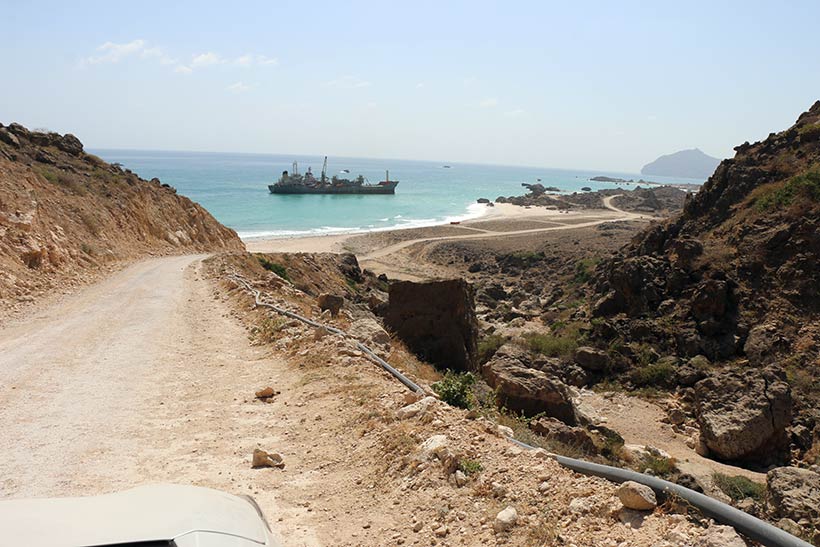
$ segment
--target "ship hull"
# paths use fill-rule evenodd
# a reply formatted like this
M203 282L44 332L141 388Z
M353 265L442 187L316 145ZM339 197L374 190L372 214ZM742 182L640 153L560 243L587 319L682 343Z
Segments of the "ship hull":
M283 185L275 184L267 186L272 194L343 194L366 195L388 195L395 194L395 189L398 183L391 183L386 185L338 186L311 187L300 185Z

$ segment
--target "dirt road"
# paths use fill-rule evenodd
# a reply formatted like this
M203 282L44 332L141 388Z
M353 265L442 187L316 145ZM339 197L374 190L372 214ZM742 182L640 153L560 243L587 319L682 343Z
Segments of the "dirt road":
M312 530L303 527L299 512L277 506L274 490L265 487L273 470L251 471L250 456L256 446L275 446L293 461L295 457L280 442L273 405L253 404L253 390L265 385L288 386L283 363L249 344L246 332L230 314L226 304L214 298L211 285L200 277L201 257L188 256L148 260L134 265L19 324L0 330L0 487L0 498L97 494L153 482L174 482L214 487L236 493L252 493L272 518L287 538L286 545L319 545Z

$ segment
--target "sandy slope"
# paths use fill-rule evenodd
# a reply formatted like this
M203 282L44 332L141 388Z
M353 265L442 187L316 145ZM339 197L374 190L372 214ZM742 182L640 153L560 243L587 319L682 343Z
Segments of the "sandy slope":
M283 514L274 501L274 492L259 490L268 475L249 469L250 456L255 446L277 442L265 424L272 419L270 405L251 404L256 385L286 382L278 377L284 365L249 345L245 331L199 275L200 257L186 256L142 261L17 325L0 331L0 464L0 497L81 495L107 492L149 482L178 482L209 486L237 493L254 493L269 516ZM316 545L310 530L292 525L289 517L279 524L289 538L287 545Z

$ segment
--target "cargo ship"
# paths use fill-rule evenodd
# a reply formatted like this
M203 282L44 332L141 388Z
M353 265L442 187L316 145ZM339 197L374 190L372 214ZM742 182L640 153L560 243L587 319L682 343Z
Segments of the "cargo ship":
M369 184L361 174L352 180L335 176L327 178L327 157L325 157L321 174L319 178L315 177L309 166L304 175L298 173L298 164L294 160L291 172L284 171L277 182L268 186L271 193L276 194L394 194L399 181L389 179L389 171L385 171L385 179L376 184Z

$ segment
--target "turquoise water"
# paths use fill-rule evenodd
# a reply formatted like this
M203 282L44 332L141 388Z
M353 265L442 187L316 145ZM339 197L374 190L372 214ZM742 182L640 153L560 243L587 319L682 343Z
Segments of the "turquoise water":
M322 157L296 157L280 155L106 150L95 150L95 154L110 162L117 162L147 179L157 177L205 207L222 223L236 230L242 238L312 235L435 225L480 216L487 208L476 203L476 199L523 194L522 182L535 183L539 178L544 186L555 186L567 192L577 191L586 186L596 189L615 187L614 184L590 182L589 177L603 175L638 180L641 175L626 173L563 170L531 167L516 167L452 163L449 169L437 162L349 158L329 158L328 175L339 174L342 169L350 170L349 178L361 174L372 182L384 180L384 169L390 169L390 180L400 180L395 196L330 195L272 195L266 186L276 181L283 170L290 170L292 161L298 161L302 173L310 164L317 175L321 170ZM695 180L652 177L656 182L703 182Z

